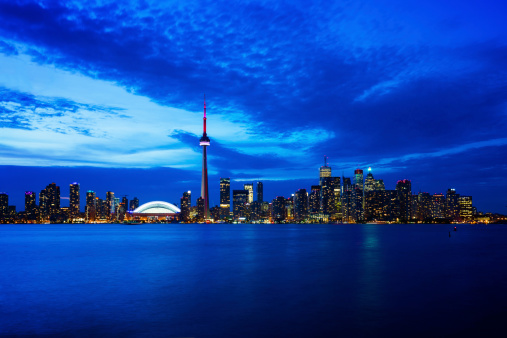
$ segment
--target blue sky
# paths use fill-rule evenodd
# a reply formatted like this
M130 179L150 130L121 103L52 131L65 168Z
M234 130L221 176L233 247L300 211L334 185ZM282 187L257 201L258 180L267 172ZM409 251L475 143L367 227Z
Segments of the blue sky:
M91 189L103 198L109 189L120 195L138 196L142 202L158 199L176 203L184 190L192 190L194 202L200 190L201 150L197 143L202 130L202 97L206 92L208 112L209 158L211 204L218 204L218 177L231 177L233 190L248 182L263 180L267 200L318 183L318 170L326 154L335 176L351 177L354 169L372 167L374 176L385 180L387 188L393 189L398 179L411 179L413 191L444 192L450 187L465 195L472 195L478 210L506 213L507 127L507 3L500 1L223 1L0 1L0 190L9 193L10 202L23 211L24 190L39 191L52 181L61 186L62 196L68 196L68 185L76 180L84 191Z

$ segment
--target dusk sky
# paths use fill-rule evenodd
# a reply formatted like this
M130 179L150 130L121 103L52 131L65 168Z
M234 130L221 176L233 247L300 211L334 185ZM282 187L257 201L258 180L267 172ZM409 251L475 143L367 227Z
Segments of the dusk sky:
M373 177L383 179L387 189L394 189L398 179L412 180L412 192L445 193L448 188L473 197L473 203L480 211L507 213L507 2L501 1L175 1L30 1L0 0L0 190L9 194L9 203L24 211L24 191L38 192L53 181L61 187L61 197L69 197L69 183L80 182L82 211L87 190L93 190L104 200L108 190L119 196L138 197L142 203L157 199L177 204L183 192L191 189L193 205L200 192L203 93L207 101L208 133L211 140L208 156L211 207L219 203L219 177L231 177L231 189L241 189L244 183L264 181L265 201L280 195L288 197L298 189L318 184L318 170L327 154L334 176L352 177L354 168L372 168Z

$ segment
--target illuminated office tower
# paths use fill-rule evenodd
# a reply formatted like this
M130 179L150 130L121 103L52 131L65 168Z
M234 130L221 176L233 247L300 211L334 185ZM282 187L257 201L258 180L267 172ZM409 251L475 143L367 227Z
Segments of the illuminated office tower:
M244 184L244 190L247 190L248 192L248 198L247 203L251 204L253 201L253 183L247 183L249 184Z
M205 96L204 99L204 106L203 129L203 135L200 140L199 144L203 147L202 170L201 193L201 197L203 200L203 219L207 221L210 217L209 208L208 181L207 164L207 148L210 144L210 140L206 132L206 107Z
M319 185L315 185L311 186L311 192L309 198L309 212L312 214L316 214L320 213L320 208L321 190L321 186Z
M460 195L456 193L455 189L448 189L446 196L446 218L450 219L452 221L457 221L459 220L460 212L459 207L460 207L459 203L459 199Z
M183 193L183 195L180 200L180 216L182 221L187 222L190 220L191 197L191 191L188 191Z
M95 219L97 220L102 219L106 219L107 217L107 202L103 200L98 197L95 197Z
M58 215L60 211L60 187L55 184L56 183L50 183L46 188L46 205L47 211L50 216Z
M470 196L460 196L458 200L459 204L459 209L460 221L463 222L467 222L473 219L473 214L472 197Z
M351 180L352 179L343 177L342 196L342 220L345 222L352 222L353 220L352 193L352 187Z
M334 196L334 200L333 202L334 204L332 208L332 217L330 217L334 220L338 220L342 218L341 201L341 177L332 177L333 185L334 193L333 191Z
M0 193L0 216L9 214L8 213L8 194L6 193Z
M383 179L377 179L379 180L375 180L375 190L380 191L384 191L385 189L385 185L383 181Z
M322 177L321 183L320 209L323 214L329 215L333 213L335 204L334 201L334 181L332 177Z
M134 197L130 202L129 210L134 210L139 207L139 199L136 197Z
M285 208L286 200L283 196L279 196L272 200L272 217L275 222L280 222L286 219L286 210Z
M290 197L285 200L285 216L286 216L285 220L290 222L294 221L294 195L293 193Z
M294 217L295 221L304 221L308 216L308 194L306 190L307 189L299 189L294 195Z
M363 170L361 169L356 169L354 172L354 184L352 188L352 216L355 221L362 221L364 216L364 193Z
M262 215L261 206L262 208L262 203L260 203L256 201L255 201L251 204L250 205L250 220L253 221L258 221L261 219Z
M375 221L381 219L382 207L382 198L381 194L377 193L377 190L380 190L376 181L371 171L371 167L368 167L368 173L364 181L363 204L363 210L364 220L369 221Z
M400 217L400 211L399 194L398 190L385 190L381 193L384 197L383 206L383 213L384 217L383 221L397 221Z
M354 172L354 185L359 189L362 191L363 191L363 170L361 169L356 169Z
M418 194L412 194L410 199L411 205L410 212L411 210L410 216L410 220L412 220L417 219L419 211L419 201Z
M325 163L324 166L321 166L319 172L319 185L323 186L323 178L327 177L331 177L331 167L327 166L327 156L324 156Z
M223 219L228 218L230 213L230 178L221 178L220 181L220 218Z
M383 191L377 190L370 190L364 192L364 221L380 221L385 220L384 213L384 196Z
M80 186L77 182L73 182L75 183L70 184L69 206L70 217L75 217L79 214L80 210Z
M364 213L364 200L363 191L358 185L354 184L352 188L351 195L352 211L351 215L354 221L359 222L363 221Z
M417 196L417 211L416 216L419 221L430 221L432 217L432 198L430 194L426 192L420 192Z
M259 181L258 183L257 181L257 202L262 203L263 201L263 183Z
M436 193L432 196L431 207L431 217L434 219L441 219L446 217L446 200L444 194L440 193Z
M241 217L245 217L246 207L246 205L248 201L248 191L246 190L233 190L233 213L234 219L237 219Z
M114 192L109 191L107 192L106 193L106 197L107 211L109 215L108 217L111 219L111 215L115 213L115 199Z
M90 190L88 190L86 194L86 204L85 209L86 219L88 222L92 222L96 220L96 195L94 191Z
M404 222L408 222L411 218L411 199L412 195L411 190L411 181L406 179L397 181L396 189L398 201L399 209L399 215L400 221Z
M351 179L349 178L343 177L343 179L342 194L345 191L351 191L352 189Z
M25 194L25 211L28 216L28 214L32 215L35 211L36 205L36 196L34 192L30 191L26 191Z
M199 197L196 202L197 212L197 218L199 222L204 221L204 199L201 197Z
M128 200L126 196L125 195L122 199L121 206L121 214L125 214L128 210Z
M368 173L365 179L364 186L364 191L365 193L373 190L376 190L376 184L375 180L371 171L371 167L368 168Z
M113 202L113 213L114 219L118 219L118 218L120 211L120 206L121 206L120 202L120 198L116 197L114 197Z
M44 189L40 191L39 196L39 214L41 218L45 218L47 216L48 212L47 208L47 204L46 189Z

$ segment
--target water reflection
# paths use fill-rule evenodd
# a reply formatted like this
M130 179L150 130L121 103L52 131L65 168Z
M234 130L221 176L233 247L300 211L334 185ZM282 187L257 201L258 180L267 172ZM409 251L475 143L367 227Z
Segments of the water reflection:
M380 247L382 244L380 240L379 234L381 230L378 225L358 225L362 238L359 248L360 252L360 267L358 275L357 292L357 309L358 313L356 318L368 318L374 321L380 321L383 315L382 311L386 305L386 301L384 291L385 285L383 261L383 252ZM362 328L368 330L367 326Z

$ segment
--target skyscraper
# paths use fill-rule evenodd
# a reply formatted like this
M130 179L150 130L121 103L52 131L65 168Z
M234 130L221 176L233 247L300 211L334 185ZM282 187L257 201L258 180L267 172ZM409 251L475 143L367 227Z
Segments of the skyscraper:
M294 195L294 219L297 221L302 221L306 219L308 215L308 194L306 190L307 189L299 189Z
M323 178L327 177L331 177L331 167L327 166L327 156L324 156L325 164L325 165L320 167L319 174L319 185L323 186Z
M237 219L241 217L245 217L245 206L248 200L248 191L244 190L233 190L233 211L234 219Z
M406 222L410 221L411 217L411 199L412 195L411 190L411 181L406 179L397 181L396 189L399 207L399 217L402 222Z
M115 199L114 192L109 191L107 192L106 193L106 201L108 217L109 219L113 219L114 218L113 215L115 212Z
M188 192L184 192L182 198L180 199L180 203L181 209L180 207L181 213L180 211L181 220L184 221L189 221L190 219L191 196L191 191L186 191Z
M51 183L42 191L40 195L39 202L41 209L41 213L47 216L55 216L59 214L60 210L60 187L55 184L56 183Z
M321 190L321 186L319 185L315 185L311 186L311 192L309 198L309 212L313 214L317 214L320 213L320 206Z
M249 184L244 184L244 190L247 190L248 192L248 196L247 203L250 203L250 205L253 201L253 183L247 183Z
M320 201L321 213L328 215L333 214L335 205L334 200L334 181L332 177L322 177L321 180L321 192Z
M230 178L221 178L220 181L220 215L222 219L229 217L230 209Z
M356 187L363 191L363 170L358 168L354 172L354 183Z
M6 193L0 193L0 216L5 215L8 213L8 194Z
M122 209L121 213L124 214L128 211L129 204L128 206L128 200L126 196L123 196L121 204L121 209Z
M80 188L79 183L75 182L71 184L70 183L69 207L70 217L74 217L78 215L80 211Z
M197 210L197 217L199 222L204 221L204 199L201 197L199 197L196 202Z
M25 211L27 214L31 214L33 213L36 206L36 196L34 192L30 191L26 191L25 194Z
M368 168L368 173L365 179L364 186L364 191L365 193L376 189L376 185L375 180L372 173L371 172L371 167Z
M375 180L375 190L384 191L385 189L385 185L383 181L383 179L377 179L379 180Z
M459 219L459 199L460 195L456 193L455 189L448 189L446 196L446 218L448 218L452 221L458 221Z
M459 204L459 208L460 220L462 222L467 222L471 220L473 216L472 196L460 196L458 200Z
M431 217L434 219L445 218L446 212L446 203L445 196L441 193L436 193L432 196L431 207Z
M134 210L139 207L139 199L136 197L135 197L130 201L130 205L129 210Z
M286 203L286 199L282 196L279 196L272 200L272 216L274 221L276 222L280 222L286 219L286 211L285 207Z
M353 218L357 221L362 221L364 216L364 199L363 170L358 168L354 172L354 183L352 191L352 196Z
M263 183L259 181L258 183L257 181L257 202L262 203L263 201Z
M431 220L432 211L431 213L432 202L432 198L430 194L426 192L420 192L417 196L417 211L416 216L419 221Z
M209 207L208 183L207 162L207 148L210 144L210 140L207 135L206 130L206 108L205 95L204 98L204 106L203 129L203 135L200 140L200 144L203 148L202 171L201 192L201 196L203 200L203 216L204 220L208 220L210 218Z
M86 219L88 222L92 222L96 220L96 195L94 191L90 190L88 190L86 194L86 205L85 207Z
M334 200L333 202L334 204L332 208L332 219L334 220L338 220L342 218L341 201L341 178L339 177L332 177L334 190Z
M39 214L41 218L45 218L46 217L48 213L47 206L47 196L46 189L44 189L40 191L39 196Z
M349 178L343 177L342 196L342 220L345 222L352 222L353 218L353 213L352 192L352 188L351 179Z

